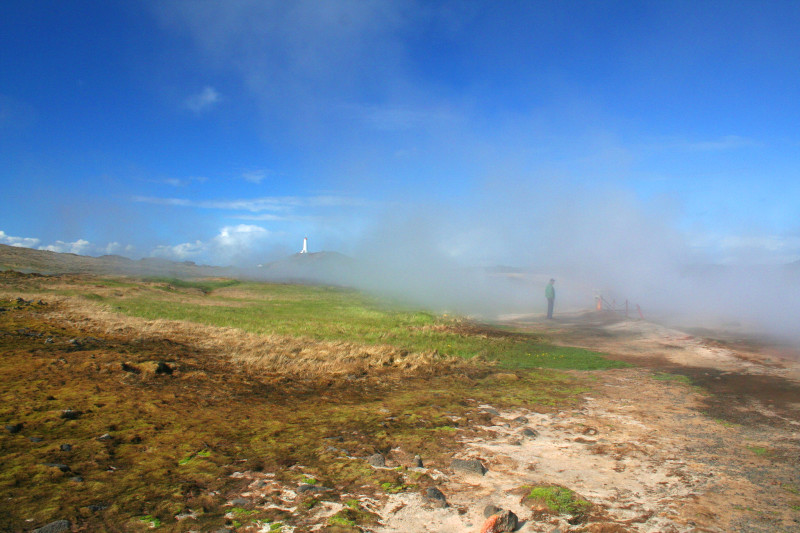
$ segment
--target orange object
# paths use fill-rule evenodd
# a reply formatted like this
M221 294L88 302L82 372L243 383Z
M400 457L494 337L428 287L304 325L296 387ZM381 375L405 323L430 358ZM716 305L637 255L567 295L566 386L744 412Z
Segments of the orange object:
M499 515L496 514L489 517L482 527L480 533L498 533L497 526L499 519Z

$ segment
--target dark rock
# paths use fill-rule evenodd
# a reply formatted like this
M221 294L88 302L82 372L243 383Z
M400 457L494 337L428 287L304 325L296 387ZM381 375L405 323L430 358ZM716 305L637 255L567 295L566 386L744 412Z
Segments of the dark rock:
M385 458L381 453L377 453L367 458L367 462L371 465L375 467L385 467Z
M428 487L425 492L425 498L431 502L434 505L438 507L447 507L448 505L445 495L437 488L433 487Z
M423 466L423 462L420 455L415 455L413 461L413 466L418 468L422 468Z
M74 420L78 418L82 415L82 412L77 410L67 409L63 411L62 410L61 418L64 419L70 420Z
M66 532L71 530L71 523L67 520L57 520L34 530L30 533L59 533Z
M163 362L158 362L155 371L156 374L165 374L170 375L173 373L173 369L167 363Z
M43 438L37 437L29 437L29 440L34 443L42 442L43 440Z
M530 428L526 427L527 428L523 428L521 432L523 436L531 438L534 438L538 437L538 433L534 430Z
M72 450L72 445L70 444L61 444L60 446L60 450L66 452L68 452Z
M478 460L471 460L453 459L450 466L453 470L482 475L484 475L487 471L486 467Z
M73 476L73 477L69 479L74 482L78 482L79 483L84 481L84 479L80 476Z
M502 511L502 509L497 507L492 504L488 504L485 508L483 512L484 517L487 518Z
M23 427L23 423L20 423L16 424L6 425L5 427L11 434L15 434L21 431Z
M92 512L98 512L108 508L108 505L103 503L99 503L97 504L92 504L88 506L88 509Z
M517 528L518 520L515 514L510 511L504 510L497 513L490 515L481 528L481 533L499 533L512 532Z
M321 486L311 484L307 484L303 483L298 488L298 493L311 492L315 493L320 492L324 492L333 490L332 488Z
M513 532L517 528L518 522L518 517L512 512L508 510L504 510L498 513L497 530L499 532Z
M519 416L514 419L513 418L513 422L520 424L525 424L529 422L529 418L523 416Z
M68 472L70 471L70 467L64 464L56 463L43 463L43 465L48 467L57 468L63 472Z

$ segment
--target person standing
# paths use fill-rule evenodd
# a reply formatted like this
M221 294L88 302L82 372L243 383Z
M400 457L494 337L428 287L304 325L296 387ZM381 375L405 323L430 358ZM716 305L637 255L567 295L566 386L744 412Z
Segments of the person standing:
M548 284L545 289L545 295L548 303L547 316L548 320L553 318L553 314L555 295L555 291L554 286L555 280L551 278Z

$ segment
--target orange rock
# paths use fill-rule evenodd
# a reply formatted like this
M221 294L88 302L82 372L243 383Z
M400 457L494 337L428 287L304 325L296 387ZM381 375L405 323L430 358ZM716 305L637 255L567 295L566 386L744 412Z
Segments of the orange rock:
M496 514L489 517L482 527L480 533L498 533L499 530L497 529L499 518Z

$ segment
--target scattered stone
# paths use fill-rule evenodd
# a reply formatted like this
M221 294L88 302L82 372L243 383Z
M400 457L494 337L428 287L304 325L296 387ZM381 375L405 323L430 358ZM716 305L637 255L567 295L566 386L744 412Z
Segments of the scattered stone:
M537 438L538 436L538 432L530 428L526 427L524 428L523 428L521 432L523 436L531 438Z
M66 532L71 530L71 523L67 520L57 520L46 525L40 528L33 530L32 533L59 533Z
M69 479L74 482L82 482L85 480L80 476L73 476L73 477Z
M507 510L503 510L495 514L492 514L483 525L481 529L481 533L499 533L512 532L517 528L518 522L518 517L512 512Z
M381 453L377 453L367 458L367 462L371 465L375 467L385 467L385 458Z
M502 510L498 515L499 518L497 524L499 528L497 531L502 532L513 532L517 528L518 524L518 518L512 511L506 510Z
M82 415L82 412L77 410L67 409L62 411L62 413L60 417L63 419L70 420L74 420L78 418Z
M60 450L66 452L68 452L72 450L72 445L70 444L66 444L66 443L60 445Z
M164 374L171 375L173 372L173 368L169 365L163 361L159 361L156 366L155 371L156 374Z
M42 442L43 440L43 438L37 437L29 437L29 440L34 443Z
M175 519L179 521L187 519L197 519L197 512L193 511L189 509L186 509L180 513L176 515L175 514Z
M64 464L56 463L43 463L43 465L48 467L57 468L63 472L68 472L70 471L70 467Z
M23 423L20 423L16 424L6 425L5 427L11 434L15 434L19 432L20 432L23 427Z
M250 501L246 499L242 498L237 498L231 501L231 505L235 507L244 507L250 504Z
M588 427L583 430L582 434L588 436L593 436L598 434L599 432L596 428L592 427Z
M519 416L514 419L513 418L513 422L520 424L525 424L529 422L529 418L523 416Z
M445 495L437 488L433 487L428 487L425 492L425 498L431 502L435 506L444 508L448 506Z
M481 411L493 416L498 416L501 414L495 409L490 407L486 407L481 409Z
M423 462L420 455L415 455L413 461L413 466L419 468L423 468Z
M97 504L92 504L88 506L88 509L92 512L98 512L103 510L107 508L108 506L107 504L103 503L99 503Z
M108 433L106 433L96 438L99 441L109 441L113 439L113 437Z
M484 517L487 518L491 517L493 515L497 514L502 511L502 509L492 504L488 504L485 508L483 512Z
M326 487L318 485L304 483L300 484L297 490L298 493L311 492L317 493L320 492L332 491L333 489L329 487Z
M478 460L471 460L453 459L450 466L453 470L483 475L487 472L487 468Z

